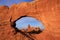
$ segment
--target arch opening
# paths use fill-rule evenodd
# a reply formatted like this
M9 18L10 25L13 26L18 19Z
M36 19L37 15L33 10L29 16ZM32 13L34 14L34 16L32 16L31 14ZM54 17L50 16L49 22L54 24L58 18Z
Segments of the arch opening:
M32 17L28 16L24 15L26 16L23 16L19 18L17 18L19 19L15 21L16 26L15 27L19 30L25 31L25 33L27 29L28 31L26 32L33 33L36 31L36 32L39 31L37 32L41 31L40 32L44 30L44 26L43 26L42 22L41 22L36 19Z

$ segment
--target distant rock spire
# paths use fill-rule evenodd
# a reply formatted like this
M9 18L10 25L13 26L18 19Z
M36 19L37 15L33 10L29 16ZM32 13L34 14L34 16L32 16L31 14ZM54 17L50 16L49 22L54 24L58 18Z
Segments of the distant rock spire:
M32 31L32 26L31 28L30 24L28 24L28 29L27 27L28 31L27 29L28 32Z
M28 25L28 29L31 27L29 23Z

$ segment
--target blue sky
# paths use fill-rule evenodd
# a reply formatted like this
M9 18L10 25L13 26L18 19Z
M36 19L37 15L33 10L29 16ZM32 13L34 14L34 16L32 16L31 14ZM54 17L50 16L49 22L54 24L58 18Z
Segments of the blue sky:
M33 0L0 0L0 5L5 5L9 6L13 4L17 4L23 2L31 2Z
M28 24L30 24L32 26L38 27L38 26L42 29L44 29L44 27L42 23L35 19L30 17L25 17L27 18L22 18L16 22L17 25L16 26L18 29L23 28L25 28L26 29ZM13 4L17 4L23 2L31 2L33 0L0 0L0 6L4 5L11 6Z
M34 18L30 17L24 17L22 18L17 21L16 22L16 27L19 29L24 29L22 28L26 29L28 25L30 25L36 27L41 27L39 28L44 29L44 27L42 23Z

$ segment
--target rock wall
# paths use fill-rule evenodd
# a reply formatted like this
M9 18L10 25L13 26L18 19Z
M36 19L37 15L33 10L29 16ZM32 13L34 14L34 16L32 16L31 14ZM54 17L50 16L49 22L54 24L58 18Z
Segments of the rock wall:
M24 3L20 3L20 4L14 4L9 7L6 6L0 6L0 40L30 40L31 39L31 40L60 40L60 0L36 0L36 1L32 1L32 2L24 2ZM36 18L38 20L41 21L44 25L45 27L44 31L41 33L40 34L31 34L32 36L29 35L29 34L26 35L26 34L23 34L19 32L16 32L15 28L10 25L19 18L26 15L26 16L30 16ZM13 22L11 23L11 22ZM28 36L27 35L28 35Z

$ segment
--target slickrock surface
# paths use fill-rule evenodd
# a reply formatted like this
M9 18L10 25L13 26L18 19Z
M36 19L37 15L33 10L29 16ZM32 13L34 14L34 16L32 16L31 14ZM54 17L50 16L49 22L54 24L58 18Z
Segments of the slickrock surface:
M60 40L60 0L38 0L30 2L26 2L19 4L13 4L13 5L9 7L5 6L0 6L0 40ZM19 18L24 16L30 16L37 19L38 20L42 22L45 27L44 31L39 34L31 34L31 35L27 33L20 32L17 30L16 32L16 28L14 26L10 26L14 23L13 22L17 20Z

